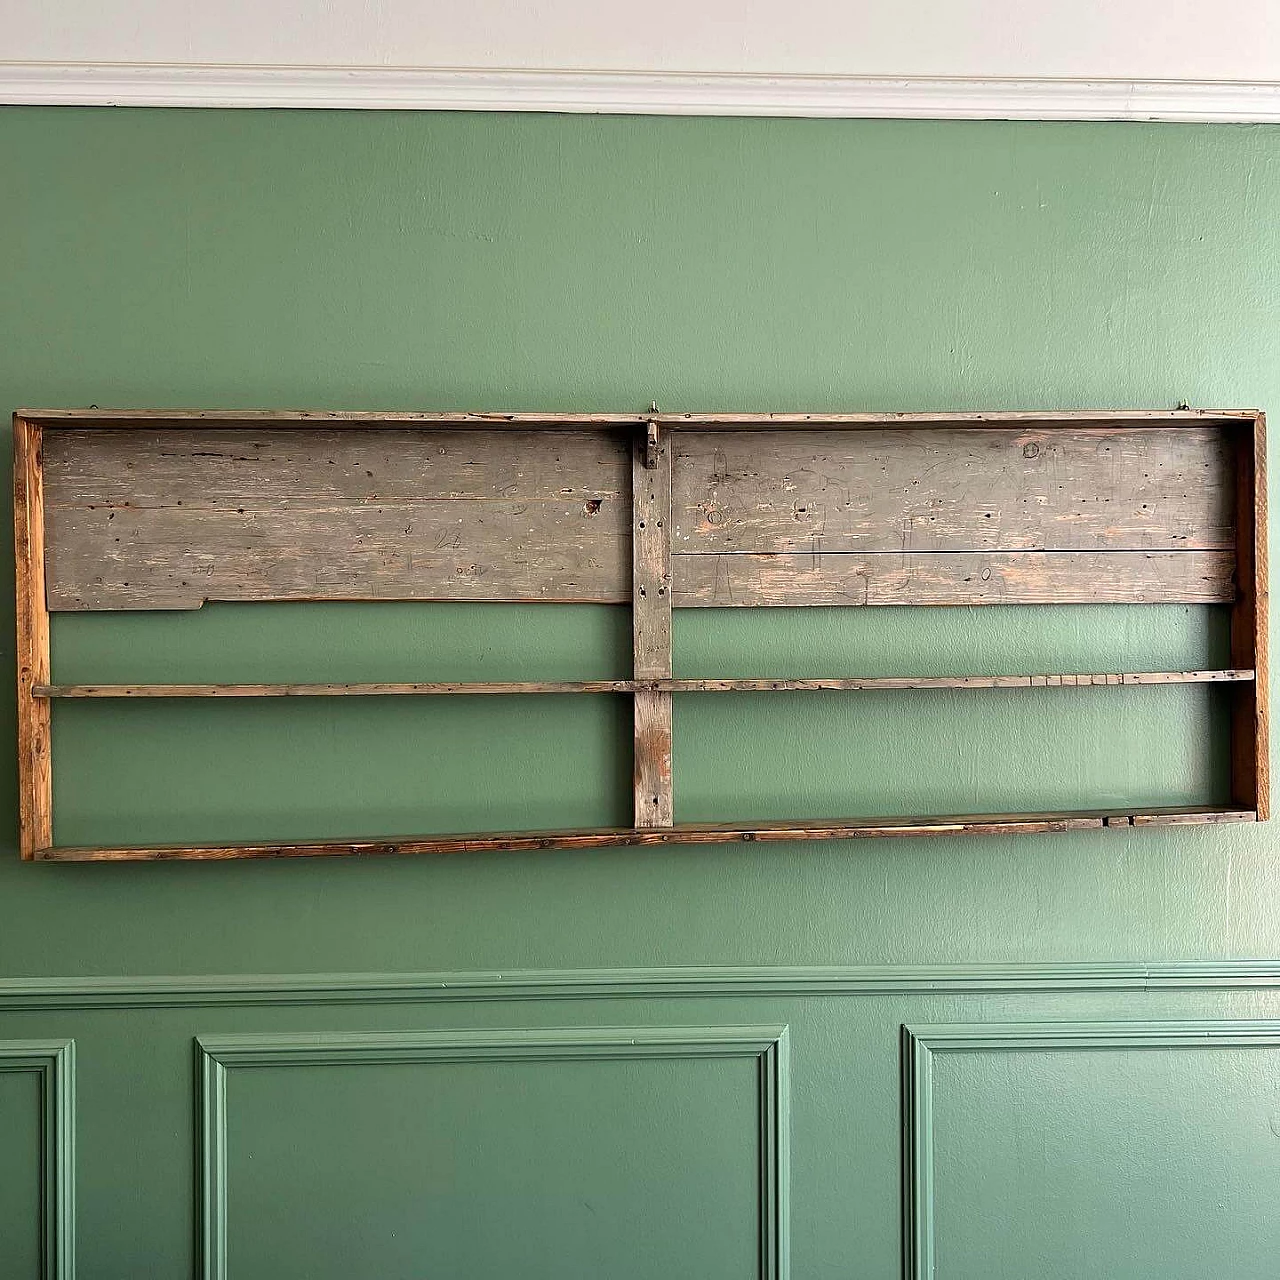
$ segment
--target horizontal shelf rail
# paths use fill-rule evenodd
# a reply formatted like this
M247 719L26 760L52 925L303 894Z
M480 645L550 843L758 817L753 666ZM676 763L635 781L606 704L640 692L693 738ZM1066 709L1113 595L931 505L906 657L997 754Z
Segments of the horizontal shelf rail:
M694 693L796 691L846 691L938 689L1071 688L1115 686L1244 683L1255 681L1254 669L1234 668L1166 672L1089 673L774 679L766 678L481 682L358 683L38 684L31 691L37 698L210 698L441 695Z
M35 850L33 857L43 861L81 862L102 861L217 860L264 857L297 857L331 855L400 855L599 848L608 847L854 839L913 835L1026 834L1167 825L1205 825L1256 822L1257 811L1207 806L945 816L863 818L723 824L681 824L659 828L602 828L566 831L437 835L363 839L178 846L162 845L51 847Z
M1120 430L1136 428L1251 423L1258 418L1258 410L1226 408L1147 410L982 411L809 413L799 412L645 412L635 413L388 411L121 409L32 409L17 409L15 417L36 426L69 429L141 429L196 426L247 427L478 429L577 429L630 430L653 422L661 428L690 428L700 430L737 430L795 428L904 428L937 426L1015 428L1059 424Z

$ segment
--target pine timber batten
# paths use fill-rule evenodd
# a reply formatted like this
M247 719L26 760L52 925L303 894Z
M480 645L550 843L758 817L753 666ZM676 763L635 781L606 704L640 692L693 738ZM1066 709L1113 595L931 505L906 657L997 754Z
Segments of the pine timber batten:
M19 843L21 857L29 860L35 851L52 845L51 707L48 701L33 696L33 688L50 680L50 623L46 603L43 471L40 428L16 416L14 420L14 481L17 657L17 742L19 769Z
M1268 816L1264 423L1249 410L892 414L744 414L344 413L339 412L35 410L15 415L15 520L19 597L19 724L23 857L67 861L533 849L920 834L999 833L1247 821ZM636 705L635 828L215 846L62 849L52 846L48 735L51 697L187 697L500 692L627 692ZM1220 682L1232 685L1232 803L1224 807L728 824L674 824L670 769L670 704L672 692L1063 687ZM52 685L48 669L48 608L196 607L206 598L631 600L637 665L631 681L309 685ZM1060 603L1078 600L1226 602L1232 604L1232 667L1223 671L811 679L679 680L671 678L671 606ZM140 541L189 548L217 529L231 530L226 577L250 582L243 597L200 589L185 561L167 567L186 592L154 597L155 584L101 574L66 591L66 529L99 551ZM77 473L67 459L95 448L118 467ZM349 574L300 574L298 547ZM515 550L514 566L472 554L494 544ZM203 466L182 500L173 492Z
M253 426L277 424L379 426L475 426L496 428L528 426L615 429L642 427L653 421L660 428L681 428L821 426L858 428L869 426L962 424L975 427L1049 423L1094 424L1105 430L1119 424L1159 428L1166 425L1199 422L1223 424L1256 421L1260 411L1252 409L1119 410L870 412L792 413L788 412L600 414L557 412L382 411L127 409L88 409L18 409L14 416L36 426L76 425L113 427L215 424Z
M593 694L835 691L1066 688L1233 683L1246 683L1256 679L1252 669L1218 669L1179 672L1083 673L904 677L679 679L516 682L189 684L35 684L31 695L37 698L163 698L487 695L534 694Z
M263 857L303 857L339 854L363 856L495 852L535 852L544 850L826 840L924 835L933 836L1027 834L1107 829L1118 827L1222 825L1255 822L1253 810L1219 809L1203 805L1172 808L1148 808L1122 814L1114 809L1034 813L782 821L741 824L678 824L666 827L597 829L370 838L364 839L181 846L155 845L56 848L37 851L36 858L45 861L84 862L109 861L222 860Z
M672 565L670 527L672 474L672 452L668 441L651 420L637 437L632 448L632 580L633 669L635 680L671 679L673 671ZM633 697L634 735L633 758L633 820L636 828L668 828L674 824L673 753L673 710L671 693L652 690L637 690Z
M1245 693L1235 692L1232 702L1231 741L1232 802L1256 809L1259 818L1266 821L1270 812L1269 696L1269 612L1267 516L1266 507L1266 416L1260 412L1247 428L1237 433L1237 577L1239 592L1231 614L1231 643L1232 661L1245 654L1257 673L1255 682Z

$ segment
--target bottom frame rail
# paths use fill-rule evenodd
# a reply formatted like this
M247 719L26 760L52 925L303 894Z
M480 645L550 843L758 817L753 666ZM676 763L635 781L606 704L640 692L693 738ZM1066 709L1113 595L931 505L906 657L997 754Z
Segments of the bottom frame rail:
M1208 825L1257 821L1256 810L1206 806L967 815L790 820L749 823L690 823L658 828L617 827L573 830L434 835L310 841L188 845L82 846L52 846L35 851L35 860L49 862L216 860L251 858L519 852L559 849L591 849L624 846L687 845L764 841L774 842L851 839L913 835L1022 834L1167 825Z

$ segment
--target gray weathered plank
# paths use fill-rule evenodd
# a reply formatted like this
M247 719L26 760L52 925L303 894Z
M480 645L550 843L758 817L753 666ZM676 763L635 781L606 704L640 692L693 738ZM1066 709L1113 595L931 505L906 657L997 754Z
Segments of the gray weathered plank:
M423 599L624 602L630 598L627 440L598 432L491 431L136 427L132 430L51 428L45 431L48 597L51 609L192 608L209 599ZM867 430L851 436L812 431L662 435L679 458L674 481L681 507L670 522L677 550L718 553L676 557L674 605L1053 603L1079 600L1233 602L1234 494L1228 432L1192 424L1168 431L1061 428ZM792 552L792 558L762 558L750 549ZM1147 549L1142 558L1119 553L1126 544Z
M1183 549L1234 547L1234 469L1230 436L1222 429L1196 425L1169 431L1046 429L1029 426L1013 429L867 430L855 435L826 431L681 433L677 436L673 505L673 546L676 552L902 551Z
M194 608L206 600L393 599L624 601L630 597L628 441L594 433L481 432L345 431L68 431L46 430L49 606L52 610Z
M950 426L986 427L1013 424L1111 426L1126 424L1161 429L1199 422L1223 425L1254 421L1257 409L1223 408L1181 408L1170 410L1100 409L1081 410L822 412L691 412L638 414L522 411L357 411L301 409L126 409L93 407L85 408L25 408L15 414L35 425L60 426L71 424L119 427L182 427L192 424L216 424L254 428L263 425L310 428L314 424L379 428L407 424L422 428L523 427L630 429L654 420L663 428L693 427L699 429L771 429L818 426L859 430L887 426L923 427Z
M1231 603L1236 597L1233 550L1208 551L923 553L681 554L673 556L674 600L675 607L840 606L1106 603Z

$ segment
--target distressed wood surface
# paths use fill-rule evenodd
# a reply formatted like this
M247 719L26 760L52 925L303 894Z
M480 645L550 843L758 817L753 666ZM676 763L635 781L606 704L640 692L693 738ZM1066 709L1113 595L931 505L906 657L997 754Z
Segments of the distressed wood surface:
M675 607L843 606L1111 603L1234 603L1236 596L1234 550L1183 552L1047 552L899 553L681 554L673 556Z
M16 580L17 720L19 791L19 842L21 858L30 859L40 850L52 844L51 708L49 702L33 695L34 686L47 684L50 678L50 632L45 600L43 474L41 428L17 417L14 422L14 515Z
M48 684L36 686L33 691L36 697L55 698L219 698L374 696L442 696L562 694L620 694L634 692L638 684L629 680L573 681L364 683L275 683L109 684Z
M669 438L655 434L648 423L643 436L637 434L632 453L632 587L633 659L635 680L669 679L672 675L672 608L670 526L672 455ZM672 774L672 700L669 692L639 691L634 694L634 823L636 827L670 827L674 821L674 798Z
M237 432L211 429L166 431L50 430L46 436L49 604L53 610L195 608L206 600L375 599L522 600L620 602L630 598L628 447L624 441L586 432L564 434L392 431Z
M1233 408L1181 408L1170 410L1101 409L1084 410L823 412L660 413L656 411L639 414L519 411L355 411L300 409L271 410L158 408L160 409L90 408L20 408L16 415L36 425L145 426L181 427L196 424L309 426L319 425L380 427L408 424L423 428L505 427L547 427L627 429L653 421L666 428L739 429L827 426L860 429L866 427L959 425L969 427L1002 426L1023 423L1105 426L1118 423L1157 428L1195 423L1227 424L1255 419L1258 410Z
M451 852L925 834L992 833L1250 821L1267 814L1265 435L1260 414L1242 410L1039 413L643 415L122 411L35 411L16 424L23 855L58 861ZM329 696L402 693L631 692L636 706L636 815L634 828L270 844L54 848L49 828L48 717L50 697ZM1233 807L673 825L671 770L671 693L819 689L1080 687L1233 682ZM208 599L446 599L635 601L635 679L620 681L344 685L56 686L49 683L46 592L53 608L188 608ZM1076 601L1233 603L1233 668L1223 671L703 681L671 678L671 606L677 605L1059 603ZM40 423L47 424L45 496L41 501ZM673 453L679 449L675 513L671 506Z
M1237 552L1240 591L1231 614L1231 649L1233 662L1246 661L1258 671L1255 685L1237 691L1233 699L1231 733L1232 802L1255 808L1264 821L1270 812L1269 696L1269 651L1268 630L1269 604L1266 498L1266 417L1259 413L1249 427L1239 433L1236 475L1240 516Z
M669 428L691 427L703 430L726 430L825 427L862 429L888 427L934 427L999 428L1023 424L1109 428L1119 424L1158 429L1201 423L1224 425L1253 420L1258 411L1250 409L1179 408L1172 410L1096 409L1056 411L1032 410L1003 411L869 412L839 413L808 412L714 413L693 412L657 415L660 424Z
M1251 669L1218 669L1172 672L1013 674L947 676L902 676L780 679L758 678L718 679L679 679L664 683L673 692L723 692L925 690L1054 688L1078 688L1120 686L1148 686L1252 682L1255 674Z
M680 679L555 682L512 682L193 684L39 684L31 689L35 698L221 698L365 696L687 693L728 692L1058 688L1167 685L1251 682L1256 674L1250 668L1168 672L1022 674L895 677Z
M1176 431L1059 429L865 431L855 438L830 432L682 434L677 440L673 503L673 547L676 552L839 552L1234 549L1235 490L1233 446L1227 431L1193 425Z
M248 858L341 855L404 855L603 848L619 846L694 845L740 842L773 842L873 838L914 835L1027 834L1102 829L1123 817L1126 825L1213 825L1256 821L1256 814L1251 810L1191 806L1174 808L1148 808L1121 815L1114 810L1101 810L917 817L856 818L812 821L791 820L741 824L683 824L662 828L601 828L585 830L471 834L279 843L176 846L60 847L42 850L37 856L44 861L81 862L100 861L217 860Z
M129 430L140 429L224 426L233 429L267 427L315 429L315 427L393 429L407 426L425 430L508 429L626 430L650 420L653 415L571 413L524 411L370 411L272 410L110 409L19 409L18 415L33 423L55 427L70 426Z
M195 608L205 600L412 599L623 602L629 599L626 446L622 438L584 430L546 435L534 430L280 430L238 427L59 428L47 438L49 604L52 609ZM1081 601L1234 601L1235 494L1229 432L1194 422L1166 432L1056 428L865 430L857 437L818 431L662 436L675 451L672 532L676 607L703 605L1051 603ZM701 558L710 552L747 557L739 564ZM1145 559L1088 559L1138 551Z

